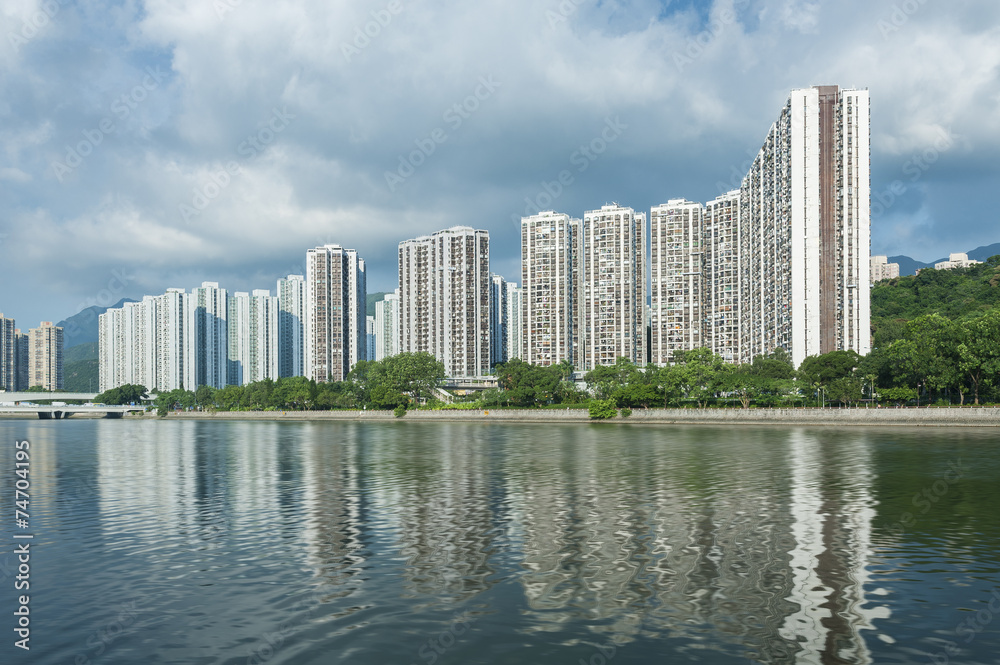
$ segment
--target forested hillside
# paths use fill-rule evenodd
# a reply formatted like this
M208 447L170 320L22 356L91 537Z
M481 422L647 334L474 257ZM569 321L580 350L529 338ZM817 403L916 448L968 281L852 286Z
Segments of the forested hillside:
M924 269L917 276L905 276L880 282L874 286L871 293L872 321L875 347L884 346L901 336L904 323L923 315L936 314L955 321L985 313L1000 306L1000 256L994 256L982 264L969 267L947 270Z

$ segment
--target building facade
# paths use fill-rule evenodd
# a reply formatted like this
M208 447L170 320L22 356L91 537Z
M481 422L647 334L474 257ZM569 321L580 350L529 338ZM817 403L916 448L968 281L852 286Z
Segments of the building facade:
M506 363L508 359L507 342L510 333L509 326L508 307L506 281L501 275L493 274L490 278L490 347L491 365Z
M270 290L255 290L251 293L237 291L230 300L229 372L228 383L232 385L245 385L267 379L276 380L279 376L278 339L278 297L270 295Z
M703 264L705 248L704 206L682 199L673 199L667 203L652 208L650 213L651 245L650 250L651 284L650 326L652 362L661 365L670 363L675 351L692 350L705 346L705 323L703 309L706 294Z
M742 287L741 276L741 260L740 191L736 190L720 196L705 205L702 265L703 275L703 327L704 345L731 364L739 362L742 355L740 328L741 312L740 308Z
M366 359L375 360L376 354L376 324L374 316L366 316Z
M399 305L398 288L395 293L387 294L384 299L375 303L375 360L379 360L396 355L400 352Z
M305 333L305 360L306 376L319 382L342 381L356 362L366 358L365 317L367 293L366 289L365 264L356 251L334 244L307 250Z
M220 289L218 283L204 282L201 287L194 289L190 297L191 305L194 309L194 321L195 386L207 385L217 389L227 386L228 370L228 295L226 289Z
M17 349L15 333L15 320L6 318L0 312L0 391L16 391L17 379L17 370L16 355Z
M279 377L291 377L304 376L305 340L305 310L306 298L305 277L301 275L288 275L287 278L277 280L278 316Z
M521 220L522 268L520 298L520 358L525 362L538 365L552 365L567 361L578 367L580 361L581 306L583 246L582 221L563 213L545 211Z
M585 213L583 221L583 259L582 264L583 284L580 340L582 348L581 370L588 371L602 365L614 365L620 356L640 365L646 362L646 331L644 314L647 291L646 262L646 215L614 203Z
M157 297L155 328L156 352L156 390L161 391L168 391L176 389L195 390L196 386L194 340L195 329L194 322L194 307L189 295L181 288L169 288L165 294Z
M947 270L957 268L962 268L969 267L973 265L981 264L983 262L976 260L970 260L966 253L951 253L948 260L936 263L933 267L937 270Z
M487 231L460 226L399 243L400 352L427 352L443 363L448 377L471 377L487 375L490 369L490 300L489 235Z
M15 329L14 333L15 345L15 390L20 391L26 391L29 386L29 359L30 355L29 346L29 337L27 333L23 333L20 329Z
M521 358L522 352L522 291L517 284L507 282L505 286L506 290L507 318L506 356L508 361Z
M64 386L63 369L63 329L54 325L50 322L43 321L38 328L29 329L29 376L28 387L40 386L49 391L62 390Z
M755 355L782 347L789 351L797 367L806 357L841 349L867 354L870 349L870 222L869 95L867 90L841 90L836 86L823 86L793 90L776 123L772 126L741 187L741 334L744 343L740 361L747 362Z
M884 280L898 278L900 275L900 267L898 263L889 263L887 256L882 255L880 256L871 256L870 263L870 284L873 285L878 282Z

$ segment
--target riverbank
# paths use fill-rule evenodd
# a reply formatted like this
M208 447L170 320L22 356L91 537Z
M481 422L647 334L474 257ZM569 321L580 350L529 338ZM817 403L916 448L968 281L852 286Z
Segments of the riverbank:
M627 418L617 417L611 420L592 421L585 409L549 410L410 410L403 418L397 418L389 411L321 411L200 412L171 412L165 420L270 421L434 422L561 423L584 423L650 425L682 425L701 424L724 425L763 425L891 427L906 426L937 427L1000 427L1000 408L955 408L758 409L637 409ZM151 412L141 416L132 416L128 418L157 419L156 413Z

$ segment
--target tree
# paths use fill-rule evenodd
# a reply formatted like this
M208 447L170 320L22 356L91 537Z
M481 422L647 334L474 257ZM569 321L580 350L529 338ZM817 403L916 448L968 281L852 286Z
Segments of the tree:
M893 387L880 390L880 396L891 402L895 402L898 406L904 404L910 400L917 398L917 393L915 389L904 387Z
M216 403L225 410L230 411L241 409L243 405L243 399L244 390L242 385L229 385L216 392L215 397Z
M305 377L286 377L278 380L271 395L271 404L277 408L292 410L302 410L311 408L316 389L315 384Z
M591 419L598 420L610 419L616 417L618 412L613 401L609 400L593 400L589 407L589 415Z
M387 385L382 384L372 390L369 403L380 409L394 409L402 405L405 410L405 405L409 402L408 398L398 391Z
M506 404L529 407L554 401L559 395L567 393L562 377L564 369L558 365L550 366L539 366L524 362L519 359L513 359L507 363L497 365L496 370L499 385L503 390Z
M183 408L193 408L196 404L195 393L180 388L167 392L159 393L154 402L157 408L159 415L164 416L170 409Z
M984 386L988 385L1000 379L1000 310L995 310L983 316L965 322L967 334L958 346L958 362L960 370L969 377L973 388L975 405L980 403L980 394Z
M127 405L140 402L148 398L147 392L145 386L134 384L127 384L111 389L100 394L94 398L94 402L109 405Z
M592 387L594 394L600 399L608 399L617 391L631 384L642 382L642 373L637 366L625 357L618 357L614 365L606 365L598 366L586 374L584 378L588 385Z
M828 394L831 400L836 401L842 404L850 404L858 402L862 399L862 387L860 379L853 377L844 377L832 380L828 389Z
M725 364L721 357L715 354L708 347L687 351L675 351L674 360L683 367L684 386L688 397L694 399L700 408L707 406L708 402L722 387L725 376Z
M654 376L655 386L662 396L664 404L664 408L668 408L671 402L679 404L685 393L685 387L688 382L687 372L684 367L677 365L667 365L659 369Z
M742 365L738 366L728 366L723 383L724 389L736 395L744 409L748 408L763 392L761 388L762 377L753 373L751 365Z
M398 392L418 398L422 395L432 396L432 391L445 377L445 371L443 363L435 359L431 354L424 352L411 353L406 352L380 360L381 370L377 375L380 380Z
M216 389L210 386L202 385L195 392L195 399L198 405L204 409L207 408L211 408L215 406L215 395Z
M807 357L801 364L798 371L798 376L804 383L828 385L834 380L853 376L860 363L861 357L853 350L839 350L820 355Z

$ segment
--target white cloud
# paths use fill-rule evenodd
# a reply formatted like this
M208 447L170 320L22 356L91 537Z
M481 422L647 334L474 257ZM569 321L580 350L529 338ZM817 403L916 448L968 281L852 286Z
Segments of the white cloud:
M931 169L876 235L891 255L941 244L950 211L935 194L961 167L963 181L993 183L1000 144L1000 7L985 0L953 5L925 4L887 36L879 27L889 9L858 0L831 7L799 0L724 0L710 8L643 0L581 4L553 26L548 13L561 5L527 0L419 3L402 0L402 11L385 21L385 2L243 0L219 17L215 2L152 0L120 3L110 15L94 2L69 5L24 49L0 52L0 193L7 207L0 230L10 236L0 248L0 259L17 271L42 261L65 267L38 284L39 294L15 302L41 319L40 302L70 307L116 263L142 266L136 283L156 291L184 279L227 278L247 288L255 278L270 282L315 243L339 241L371 256L373 283L392 282L396 242L461 222L492 230L495 265L517 267L517 233L510 221L547 181L569 166L570 154L599 131L607 116L618 117L629 127L553 204L575 215L611 197L642 208L674 196L708 200L757 147L791 88L827 83L871 88L875 189L899 177L905 162L947 129L956 137L954 148ZM61 184L50 166L109 114L113 100L140 85L147 67L161 67L167 77L123 119L111 113L116 128ZM447 140L393 193L383 175L437 127L447 130ZM231 160L241 169L188 224L178 209ZM484 75L503 84L455 129L444 120L444 112L473 93ZM241 143L265 130L276 107L296 117L251 159L240 152ZM997 228L988 194L966 196L983 214L967 214L968 237ZM18 25L39 6L22 0L3 4L3 28ZM359 51L346 58L345 44Z

